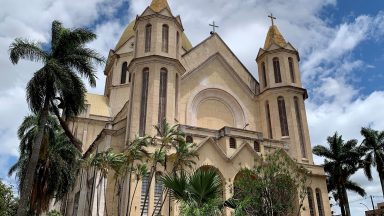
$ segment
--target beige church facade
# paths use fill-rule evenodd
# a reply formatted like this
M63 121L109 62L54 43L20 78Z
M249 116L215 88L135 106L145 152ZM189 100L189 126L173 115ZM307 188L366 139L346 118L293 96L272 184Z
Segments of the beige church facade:
M243 167L252 168L257 158L261 158L278 149L284 149L292 159L312 172L309 192L301 212L302 216L331 216L325 176L323 168L314 164L312 154L304 101L308 96L301 83L298 51L286 41L274 24L269 28L263 49L255 50L259 78L258 82L234 54L217 33L212 32L209 37L196 46L192 46L185 34L180 16L174 16L166 0L153 0L143 13L127 26L116 46L110 51L104 73L106 78L104 95L87 94L87 111L70 122L73 133L85 144L83 149L87 154L104 151L111 148L116 152L122 152L135 136L147 134L152 135L157 134L152 125L158 125L159 121L164 118L171 124L178 124L190 141L195 142L199 157L194 168L208 167L216 169L219 173L224 186L223 198L228 200L233 194L233 183L236 176ZM106 209L109 215L127 215L127 198L133 195L127 193L128 182L121 190L117 190L113 174L102 180L98 172L82 170L77 185L64 204L66 215L105 215ZM132 215L140 215L143 199L141 191L147 186L147 182L139 184L132 205ZM149 196L148 215L152 215L159 192L154 178ZM167 202L159 215L178 215L177 202ZM101 190L105 183L107 190ZM162 172L168 171L162 166ZM229 209L225 214L230 215ZM130 187L134 187L133 180Z

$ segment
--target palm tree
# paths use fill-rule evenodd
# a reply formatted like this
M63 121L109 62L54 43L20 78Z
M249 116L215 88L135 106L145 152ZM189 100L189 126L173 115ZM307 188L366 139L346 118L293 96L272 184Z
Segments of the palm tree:
M190 175L183 171L176 174L165 175L162 179L163 185L172 193L174 198L179 202L181 202L182 207L187 208L189 213L195 212L191 214L206 215L216 215L220 212L219 210L219 206L215 205L216 201L220 198L222 185L220 178L215 170L203 170L199 169ZM214 206L206 213L206 205L212 204L214 202Z
M34 214L40 214L48 209L50 200L53 198L59 200L63 198L67 192L71 190L75 182L79 166L78 160L80 153L70 142L60 129L56 117L48 116L44 131L42 148L40 149L37 167L34 177L32 190L30 211ZM9 175L16 174L19 182L19 188L21 189L26 177L26 172L31 156L32 147L38 131L38 116L34 115L30 115L25 117L18 131L18 136L20 140L20 156L17 162L13 165L9 171Z
M340 207L342 215L345 216L345 215L350 216L349 204L348 201L347 190L353 191L357 193L362 196L365 196L365 191L358 184L353 182L349 179L357 170L361 168L361 158L363 155L362 149L357 147L357 140L351 140L344 142L341 135L339 136L337 132L334 135L327 138L328 145L331 146L328 148L322 145L318 145L313 148L313 153L318 156L325 157L324 164L324 169L327 175L327 183L329 192L333 191L334 196L339 202Z
M362 128L361 133L364 137L362 144L363 149L366 153L364 160L364 171L369 180L372 180L371 167L375 166L377 171L379 175L383 196L384 194L384 131L380 132L369 128Z
M66 134L74 145L81 151L81 142L74 137L58 111L59 108L63 109L63 114L68 117L76 115L82 112L85 107L84 102L86 89L80 77L87 78L92 87L96 85L96 80L95 69L92 63L95 62L99 63L104 62L104 59L91 49L85 47L85 44L95 39L96 35L89 31L83 28L71 29L64 28L61 23L57 21L53 21L51 31L51 42L49 48L43 49L40 44L24 39L16 39L10 46L10 59L13 64L17 64L20 59L24 59L43 63L43 67L36 71L34 75L27 85L27 101L31 110L39 116L39 120L37 132L34 143L32 146L31 156L23 183L23 189L20 195L20 203L18 211L18 216L25 216L28 209L28 204L32 188L35 171L38 163L39 153L41 147L44 134L44 129L50 110L54 111L58 118ZM57 104L58 99L61 103Z
M165 166L166 164L167 147L178 142L183 135L183 134L179 129L179 125L175 125L171 126L164 119L158 126L154 126L157 132L157 136L154 136L149 139L151 139L150 143L157 147L154 153L152 153L150 158L152 163L148 180L149 182L147 190L145 194L143 206L141 210L141 216L143 216L145 208L148 198L152 181L157 171L158 164Z

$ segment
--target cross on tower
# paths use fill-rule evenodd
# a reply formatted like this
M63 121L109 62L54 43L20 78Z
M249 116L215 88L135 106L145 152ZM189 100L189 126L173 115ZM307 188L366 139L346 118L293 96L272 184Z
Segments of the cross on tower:
M275 21L276 17L274 17L272 13L268 16L271 20L272 24L273 27L274 24L274 19Z
M209 24L209 27L210 25L213 29L213 31L211 32L215 33L215 29L219 27L219 26L216 25L214 20L212 24Z

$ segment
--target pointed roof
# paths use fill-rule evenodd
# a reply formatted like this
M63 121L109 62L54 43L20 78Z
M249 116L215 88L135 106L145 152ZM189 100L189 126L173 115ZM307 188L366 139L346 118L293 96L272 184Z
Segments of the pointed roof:
M272 25L269 29L265 42L264 47L266 50L270 48L272 44L275 44L281 47L285 47L287 44L287 43L282 35L278 29L276 25Z
M170 10L167 0L152 0L150 7L153 11L158 12L162 11L163 9L168 8Z

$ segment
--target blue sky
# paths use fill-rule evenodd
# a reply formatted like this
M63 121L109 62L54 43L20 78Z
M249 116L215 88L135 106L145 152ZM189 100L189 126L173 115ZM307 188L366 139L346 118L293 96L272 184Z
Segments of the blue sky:
M173 12L181 15L186 33L194 46L207 37L211 28L207 25L214 20L220 26L217 31L227 44L253 74L257 73L254 59L259 49L263 44L270 22L266 15L272 12L277 18L276 23L286 40L290 41L300 52L302 80L309 93L310 98L306 102L308 121L313 145L325 143L326 137L336 131L340 132L345 139L361 139L359 131L362 126L370 126L379 130L384 130L384 91L383 87L384 75L384 1L380 0L363 1L357 0L246 0L237 1L217 0L168 0ZM4 181L15 183L14 179L6 176L7 171L18 156L16 130L23 117L29 112L25 100L25 85L40 64L28 62L22 62L16 66L10 64L7 48L14 38L21 37L49 43L50 22L55 19L62 21L65 26L72 27L84 26L93 29L98 35L98 39L89 45L107 57L109 49L114 47L127 24L149 4L150 0L36 0L30 1L16 0L10 1L0 0L0 65L2 77L0 81L0 150L0 176ZM378 178L369 183L360 171L352 178L367 189L368 194L381 195ZM362 215L365 208L360 202L370 206L369 199L360 197L351 192L350 197L353 216ZM98 72L99 81L96 88L89 91L102 94L104 86L103 68L99 67ZM376 197L375 201L383 201L382 197ZM323 159L315 158L317 163L321 163ZM337 213L339 208L333 208Z

